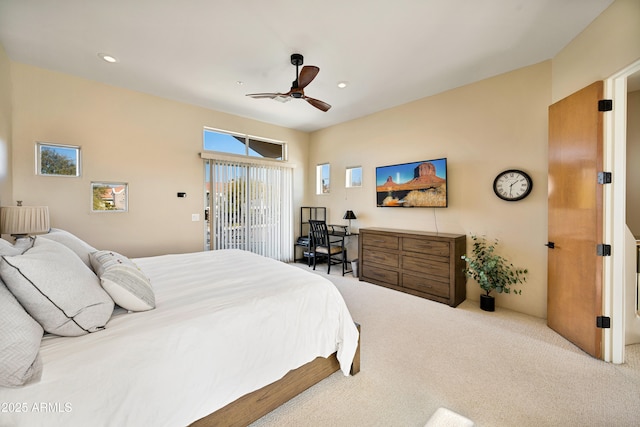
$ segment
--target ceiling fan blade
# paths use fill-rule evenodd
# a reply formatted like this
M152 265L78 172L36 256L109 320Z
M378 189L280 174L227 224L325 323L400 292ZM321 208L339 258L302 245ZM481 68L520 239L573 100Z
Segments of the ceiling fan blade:
M331 105L323 101L305 96L304 99L313 106L325 112L329 110L331 107Z
M275 98L279 96L284 96L287 94L275 93L256 93L252 94L247 94L245 95L257 99L262 98Z
M300 72L298 79L298 88L303 89L315 78L318 73L320 69L315 66L304 66Z

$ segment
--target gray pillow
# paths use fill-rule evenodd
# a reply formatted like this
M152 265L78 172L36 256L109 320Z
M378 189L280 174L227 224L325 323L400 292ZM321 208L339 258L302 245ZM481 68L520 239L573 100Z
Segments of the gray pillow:
M100 279L101 284L117 305L131 311L145 311L155 308L155 296L150 281L142 271L138 268L136 264L125 256L113 251L98 251L90 254L90 259L93 269Z
M0 275L9 289L29 314L39 322L48 333L66 336L77 336L103 329L110 318L114 308L114 302L101 287L97 276L78 257L75 253L60 243L37 237L34 246L21 255L13 256L3 256L0 265Z
M1 280L0 283L0 386L7 387L15 387L38 381L42 373L42 363L39 354L39 350L43 333L43 329L23 308Z
M49 233L38 236L39 238L43 238L55 241L62 244L70 249L79 256L82 261L90 268L91 268L89 257L90 253L95 252L97 249L93 247L81 239L69 232L61 229L51 228Z

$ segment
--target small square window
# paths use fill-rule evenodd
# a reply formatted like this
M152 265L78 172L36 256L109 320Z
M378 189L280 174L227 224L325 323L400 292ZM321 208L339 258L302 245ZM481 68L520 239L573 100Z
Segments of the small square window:
M316 194L328 194L330 191L330 164L323 164L317 165L316 174Z
M36 172L38 175L55 176L69 176L76 177L80 176L80 146L64 145L36 142Z
M359 167L346 167L346 179L345 184L346 188L362 187L362 167L358 166Z
M128 209L128 183L117 183L91 182L92 198L92 212L126 212Z

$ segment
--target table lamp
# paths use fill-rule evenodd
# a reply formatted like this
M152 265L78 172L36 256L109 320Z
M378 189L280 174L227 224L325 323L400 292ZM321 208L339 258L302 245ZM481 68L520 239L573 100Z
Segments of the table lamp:
M351 226L351 220L356 219L357 219L353 211L351 210L347 210L343 218L348 220L348 227L346 233L347 234L351 234L351 230L350 232Z
M9 207L5 206L0 207L0 232L3 234L10 234L16 239L23 238L33 234L43 234L48 232L50 228L48 206L22 206L22 202L18 200L18 205Z

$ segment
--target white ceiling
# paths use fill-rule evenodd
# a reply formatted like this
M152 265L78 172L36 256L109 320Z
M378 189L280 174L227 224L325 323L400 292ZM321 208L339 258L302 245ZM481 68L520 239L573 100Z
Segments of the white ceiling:
M0 42L12 60L304 131L316 130L552 58L604 10L614 0L210 0L0 0ZM320 66L321 72L305 90L305 95L328 102L333 107L325 113L300 100L282 103L269 99L251 99L244 94L258 92L287 92L295 78L295 68L290 62L291 53L303 53L306 65ZM110 65L97 57L99 51L118 57L119 62ZM339 81L350 82L346 89L336 88Z

